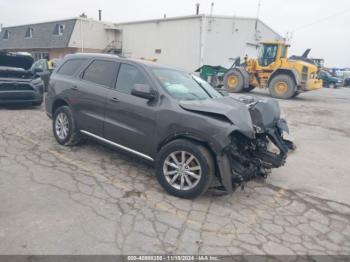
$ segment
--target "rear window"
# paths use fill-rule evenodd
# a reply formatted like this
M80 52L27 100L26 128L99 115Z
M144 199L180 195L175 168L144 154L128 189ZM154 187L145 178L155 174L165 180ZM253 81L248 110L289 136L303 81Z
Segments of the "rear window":
M87 81L89 81L97 84L106 86L111 87L114 82L114 77L115 79L114 73L117 65L116 63L112 61L100 60L94 60L85 71L82 78Z
M87 59L73 59L66 61L61 67L58 71L57 73L62 75L73 76Z

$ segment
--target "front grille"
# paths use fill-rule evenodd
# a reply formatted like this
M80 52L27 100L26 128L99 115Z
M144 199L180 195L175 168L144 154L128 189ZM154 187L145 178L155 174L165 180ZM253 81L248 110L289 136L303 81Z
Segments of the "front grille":
M1 84L0 85L0 91L33 91L33 89L30 84L13 83L3 83Z
M302 81L307 81L308 77L308 68L305 66L303 66L302 71Z

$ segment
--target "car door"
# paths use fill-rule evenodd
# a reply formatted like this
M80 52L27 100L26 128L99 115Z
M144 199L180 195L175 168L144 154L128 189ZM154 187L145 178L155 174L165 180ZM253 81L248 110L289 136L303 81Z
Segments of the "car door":
M106 106L104 130L104 134L105 138L118 144L148 156L152 155L154 151L155 145L153 141L156 127L156 120L158 104L158 100L149 100L131 95L131 91L135 84L144 84L152 87L150 79L142 68L133 64L121 63L119 69L117 81L114 89L109 90Z
M80 76L80 79L74 88L76 93L75 110L78 128L81 130L86 131L99 136L103 137L103 127L106 99L110 88L114 86L116 77L117 66L117 62L109 60L98 59L94 59L83 71Z

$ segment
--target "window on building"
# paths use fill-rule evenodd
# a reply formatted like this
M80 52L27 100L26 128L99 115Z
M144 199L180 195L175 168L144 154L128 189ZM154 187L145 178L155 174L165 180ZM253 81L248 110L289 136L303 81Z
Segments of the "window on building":
M119 71L116 86L116 90L127 94L131 94L132 88L133 90L135 84L149 84L149 83L144 75L139 69L134 66L126 64L122 64Z
M161 54L162 50L160 49L155 49L155 53L157 54Z
M115 62L102 60L94 60L85 71L82 78L87 81L95 83L101 85L112 87L114 80L114 75L117 64Z
M9 30L5 30L4 32L3 39L9 39L10 37L10 31Z
M79 69L86 60L87 59L73 59L66 61L60 68L57 73L60 74L69 76L73 76Z
M33 28L27 28L25 36L25 38L32 38L33 36L33 30L34 32Z
M64 31L64 25L62 24L56 24L54 28L53 35L63 35Z
M49 57L49 53L47 52L32 52L32 56L33 56L35 61L42 59L47 59Z

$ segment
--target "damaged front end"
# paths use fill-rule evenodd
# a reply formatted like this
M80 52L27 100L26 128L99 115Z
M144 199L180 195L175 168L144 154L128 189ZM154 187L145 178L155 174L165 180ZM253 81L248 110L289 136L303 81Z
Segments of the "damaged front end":
M275 128L269 128L256 134L255 139L251 139L237 132L231 135L231 144L224 148L224 152L229 159L231 174L232 172L232 184L235 185L248 181L257 177L266 177L272 168L277 168L283 166L287 157L288 151L294 149L293 143L283 138L283 130L276 124ZM279 122L285 122L281 118Z
M220 162L226 171L229 169L230 177L226 176L222 177L222 183L226 191L233 191L235 187L255 178L260 177L266 178L272 168L277 168L284 165L289 151L295 149L294 143L282 137L284 133L289 133L288 125L285 120L280 118L279 104L274 100L268 99L258 99L250 97L241 97L237 99L246 104L250 113L254 131L254 135L249 137L238 131L233 132L230 136L231 143L223 149L223 157Z

